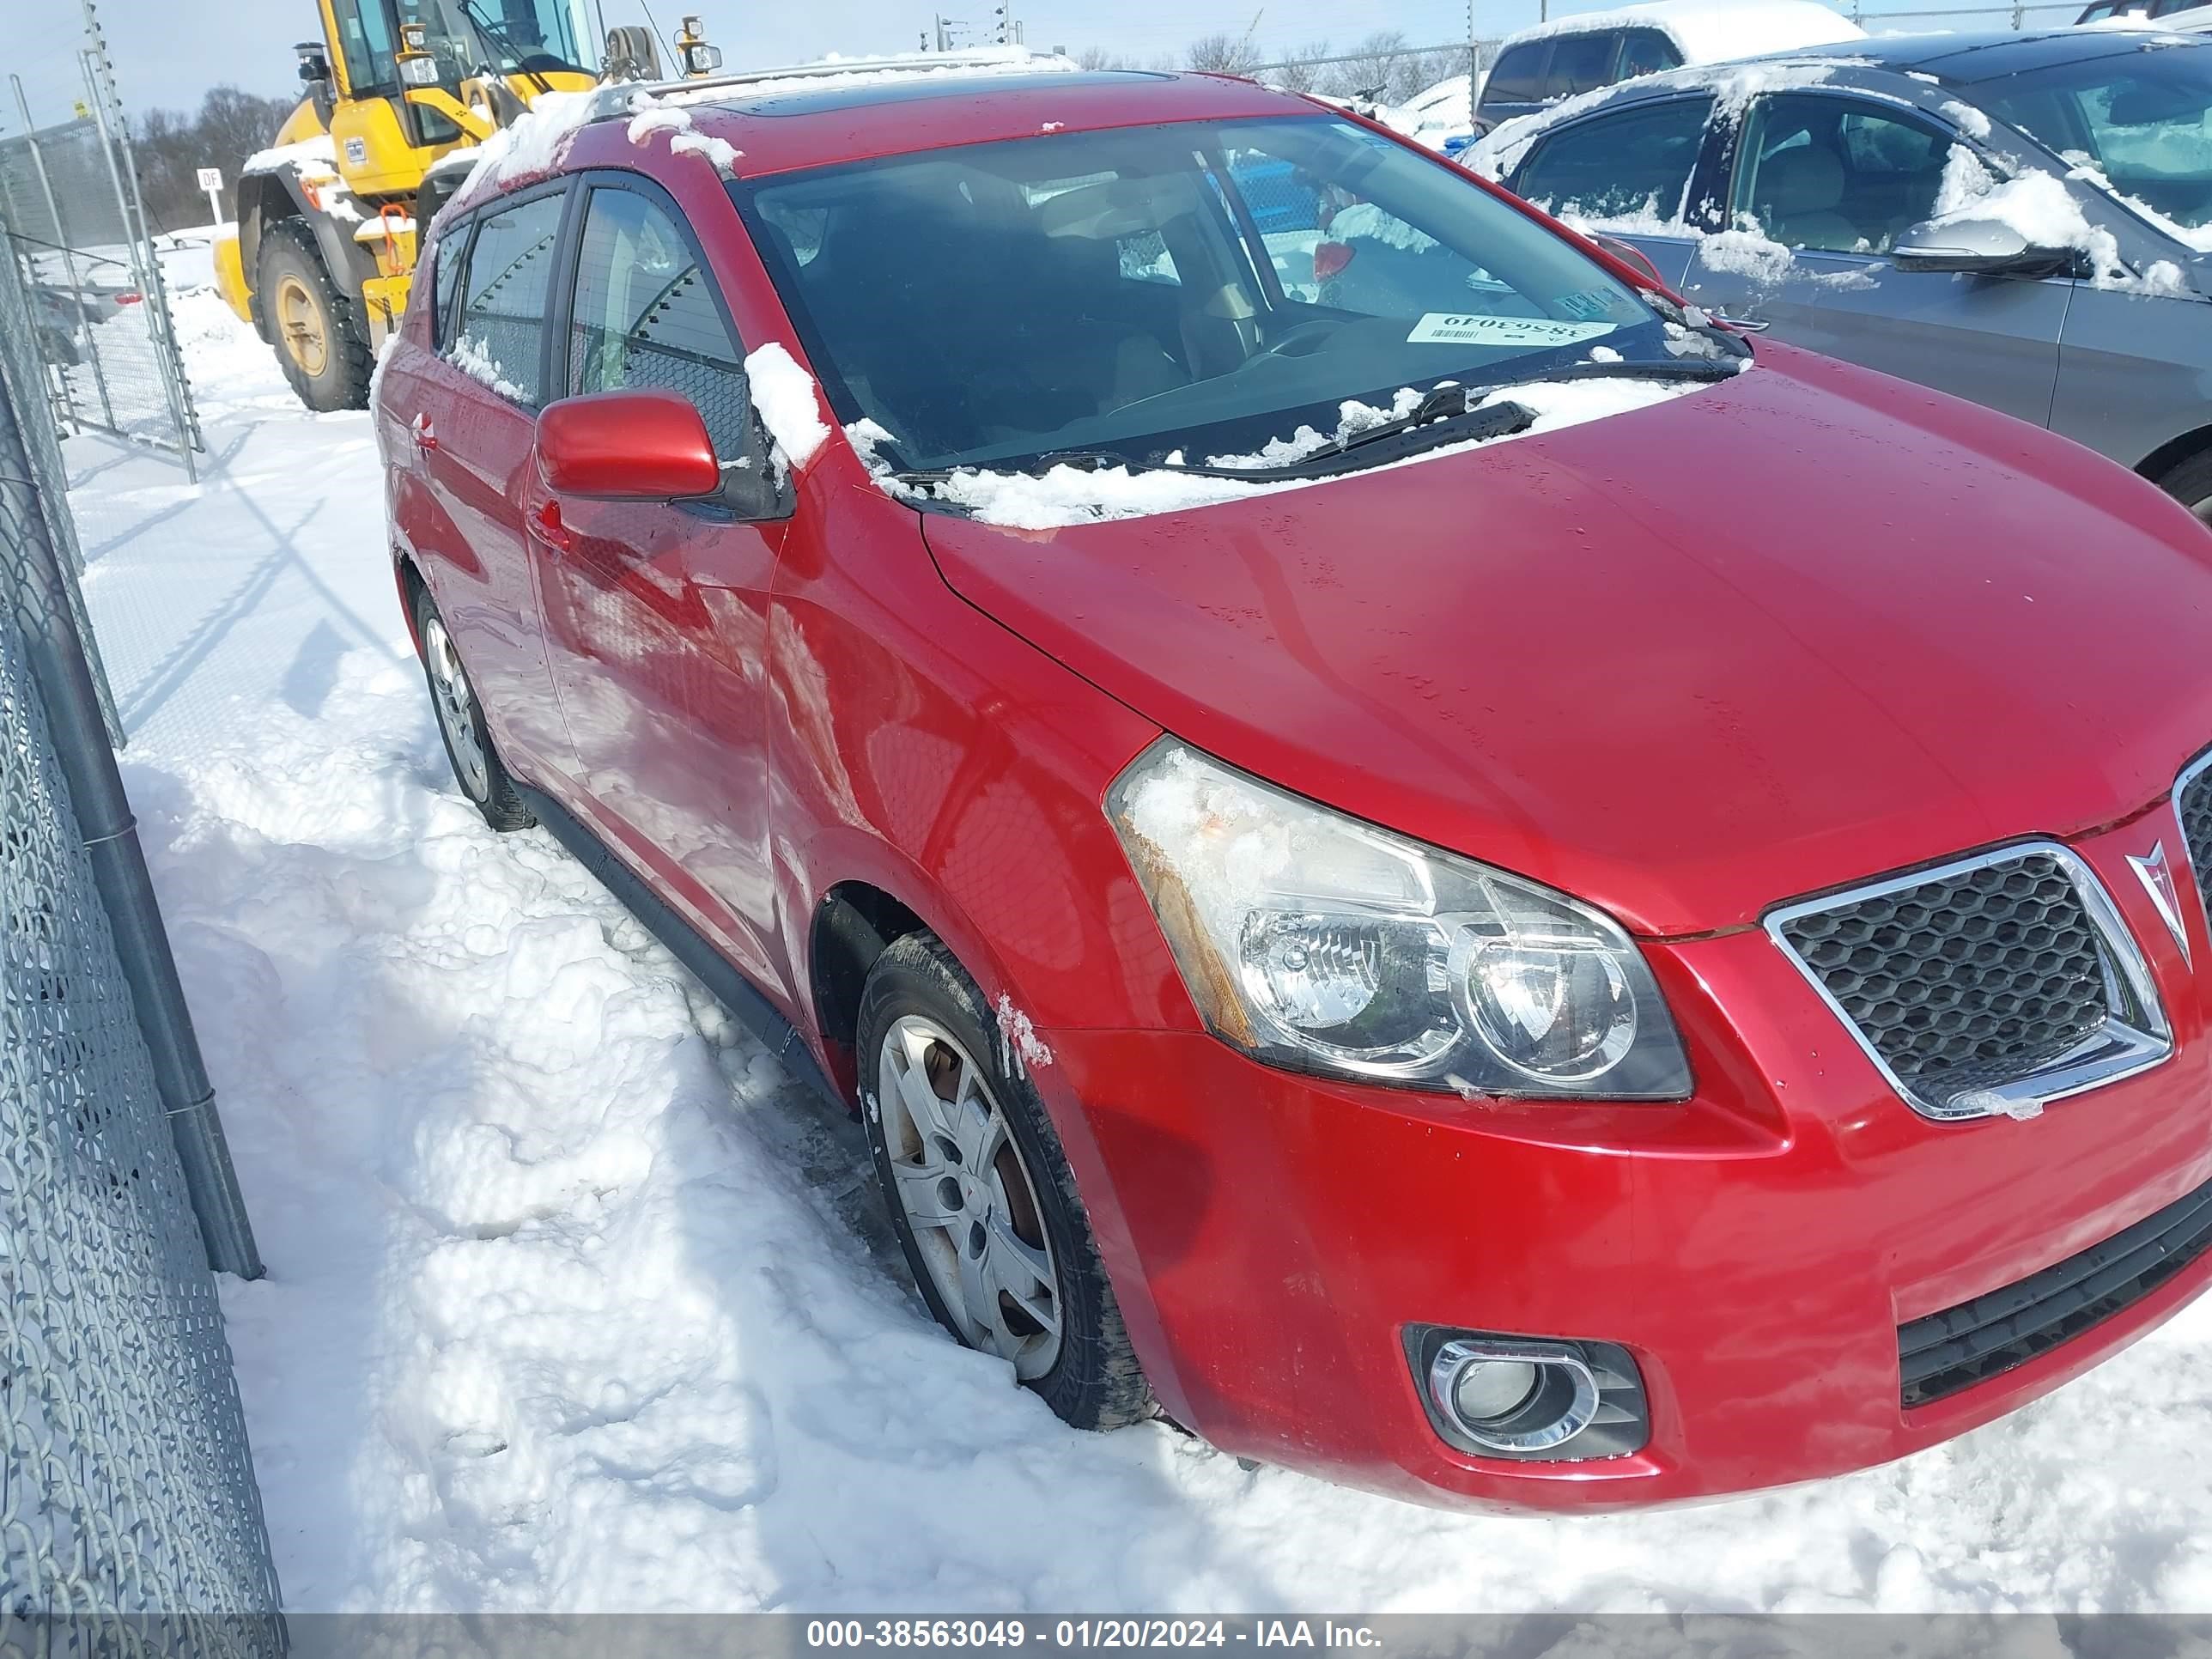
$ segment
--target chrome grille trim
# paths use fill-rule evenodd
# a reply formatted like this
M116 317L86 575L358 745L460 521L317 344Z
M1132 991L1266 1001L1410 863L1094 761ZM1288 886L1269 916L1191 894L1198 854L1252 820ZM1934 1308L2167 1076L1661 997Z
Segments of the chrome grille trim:
M2180 832L2183 866L2187 869L2197 892L2209 924L2212 924L2212 896L2206 893L2203 882L2212 872L2212 832L2204 836L2207 845L2201 848L2191 833L2190 814L2185 804L2193 785L2212 770L2212 750L2209 750L2185 767L2175 781L2169 799ZM2212 780L2208 780L2208 787L2212 787Z
M2039 840L2014 844L1777 908L1762 920L1770 938L1814 990L1901 1100L1921 1116L1946 1122L1997 1115L2033 1116L2047 1103L2142 1073L2165 1061L2174 1051L2171 1026L2140 948L2098 876L2072 849L2055 842ZM1909 1085L1787 935L1788 924L1804 918L1850 909L1867 902L1926 887L1990 867L2039 857L2051 859L2068 878L2095 937L2106 982L2106 1018L2082 1038L2039 1063L2031 1072L1972 1091L1973 1104L1929 1100ZM2121 1010L2138 1016L2134 1021L2121 1017Z

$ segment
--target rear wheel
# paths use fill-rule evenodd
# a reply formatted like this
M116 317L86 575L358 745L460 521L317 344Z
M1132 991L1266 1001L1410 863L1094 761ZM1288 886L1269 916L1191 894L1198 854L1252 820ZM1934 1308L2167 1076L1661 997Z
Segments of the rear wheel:
M263 231L258 259L256 295L265 328L288 380L309 409L322 411L367 408L373 357L355 305L331 279L308 227L295 218L269 224Z
M896 940L872 969L863 993L859 1033L867 1130L887 1206L917 1285L931 1313L966 1346L997 1355L1062 1419L1079 1429L1110 1430L1149 1416L1152 1404L1064 1154L1036 1090L988 1019L983 995L939 940L926 932Z
M2206 450L2166 471L2156 480L2160 486L2190 510L2209 527L2212 527L2212 450Z
M417 588L415 601L416 631L437 722L457 783L493 829L503 832L532 827L536 822L498 756L470 680L439 610L426 588Z

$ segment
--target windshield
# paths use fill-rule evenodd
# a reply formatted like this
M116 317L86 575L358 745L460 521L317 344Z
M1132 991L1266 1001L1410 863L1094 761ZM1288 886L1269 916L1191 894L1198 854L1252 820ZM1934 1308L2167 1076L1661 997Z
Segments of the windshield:
M403 21L426 24L426 47L439 58L444 79L457 81L484 66L501 72L584 68L568 0L399 0L398 13Z
M1200 462L1249 456L1306 427L1334 433L1349 400L1386 410L1445 380L1475 387L1525 380L1569 364L1672 362L1668 326L1628 286L1458 172L1338 118L1319 114L1261 123L1194 123L1035 137L817 171L732 188L842 421L873 421L902 467L1023 466L1060 450Z
M2160 45L2021 76L1980 90L1983 106L2077 165L2094 166L2118 194L2185 230L2212 228L2212 47ZM2200 246L2212 246L2212 236L2187 238Z

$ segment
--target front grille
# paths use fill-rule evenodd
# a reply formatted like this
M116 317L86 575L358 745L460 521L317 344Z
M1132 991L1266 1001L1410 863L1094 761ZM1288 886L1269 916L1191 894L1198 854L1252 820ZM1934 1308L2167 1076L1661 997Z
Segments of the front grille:
M2185 1267L2212 1246L2212 1183L2209 1183L2129 1229L2015 1284L1899 1327L1900 1401L1909 1408L1942 1399L2027 1362L2117 1315Z
M2206 757L2184 773L2175 792L2174 806L2181 826L2192 871L2202 891L2206 883L2212 882L2212 757Z
M1998 853L1778 912L1767 925L1908 1102L1929 1116L1954 1117L2040 1106L2033 1085L2057 1077L2069 1093L2166 1053L2166 1031L2135 948L2087 868L2063 848L2044 843ZM2078 1075L2086 1061L2096 1074Z

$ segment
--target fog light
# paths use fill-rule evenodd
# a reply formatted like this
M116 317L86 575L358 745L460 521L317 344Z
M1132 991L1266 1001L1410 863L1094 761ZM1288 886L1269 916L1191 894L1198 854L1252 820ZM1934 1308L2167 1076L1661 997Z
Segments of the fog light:
M1480 1447L1501 1452L1528 1453L1561 1446L1592 1424L1599 1405L1598 1388L1589 1367L1577 1351L1560 1345L1461 1339L1443 1344L1431 1363L1428 1382L1432 1397L1460 1431Z
M1505 1419L1526 1402L1538 1383L1538 1367L1527 1360L1479 1359L1462 1364L1451 1388L1451 1409L1462 1422L1484 1422Z

